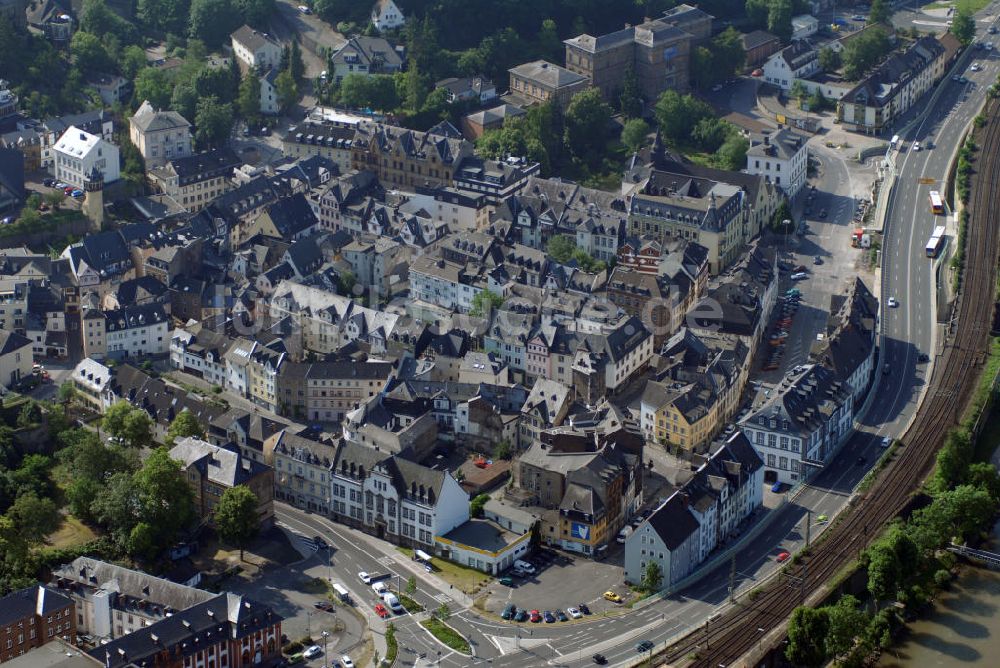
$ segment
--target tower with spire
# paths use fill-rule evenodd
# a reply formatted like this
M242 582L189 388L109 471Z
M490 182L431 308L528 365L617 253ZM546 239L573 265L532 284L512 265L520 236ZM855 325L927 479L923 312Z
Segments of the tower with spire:
M84 183L85 196L82 207L82 211L87 218L91 221L91 229L96 232L101 230L104 220L103 188L104 180L102 172L95 166L87 177Z

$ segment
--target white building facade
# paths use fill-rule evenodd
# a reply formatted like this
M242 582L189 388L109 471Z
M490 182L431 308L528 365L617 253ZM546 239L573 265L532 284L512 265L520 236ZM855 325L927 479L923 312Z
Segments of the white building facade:
M57 141L54 147L55 178L81 190L95 168L102 176L105 183L116 181L120 178L118 147L100 137L71 126Z

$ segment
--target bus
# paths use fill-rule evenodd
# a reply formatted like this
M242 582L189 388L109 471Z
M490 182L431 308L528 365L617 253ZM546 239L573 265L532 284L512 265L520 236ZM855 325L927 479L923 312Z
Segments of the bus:
M929 196L931 212L936 215L940 215L944 213L944 204L938 191L930 191Z
M942 247L945 236L945 226L937 226L929 240L925 249L927 257L934 258L939 254Z

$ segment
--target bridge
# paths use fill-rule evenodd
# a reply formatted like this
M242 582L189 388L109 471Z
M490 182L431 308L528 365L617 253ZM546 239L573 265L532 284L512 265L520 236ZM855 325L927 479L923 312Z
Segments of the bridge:
M991 569L1000 570L1000 554L973 549L966 546L952 544L947 548L950 552L975 560L982 562Z

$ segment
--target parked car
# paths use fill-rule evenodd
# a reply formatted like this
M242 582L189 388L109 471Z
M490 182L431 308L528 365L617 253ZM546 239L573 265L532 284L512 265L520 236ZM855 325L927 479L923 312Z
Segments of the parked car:
M566 613L561 610L557 610L555 614L556 614L556 618L561 622L565 622L568 621L568 617L567 617Z
M328 601L316 601L313 606L317 609L328 612L333 612L335 609L334 605Z
M529 615L528 611L524 609L519 609L514 617L514 622L524 622L529 619Z
M783 483L779 482L775 482L771 487L771 491L774 493L780 493L782 490Z
M509 576L504 576L498 579L499 584L509 587L513 587L515 586L513 578Z
M599 653L593 655L592 659L594 663L599 665L603 665L607 664L607 660L605 656Z
M613 591L609 590L603 593L603 598L609 601L616 603L622 603L622 597Z
M777 555L776 560L779 564L787 560L790 556L790 554L786 551L782 551Z
M370 575L367 572L363 571L358 573L358 577L366 584L371 584L372 580Z
M543 618L546 623L554 623L556 620L556 618L551 611L547 610L543 612Z
M643 640L636 645L636 649L638 653L643 653L651 651L654 647L654 643L648 640Z
M516 606L512 603L508 603L504 608L501 614L501 618L507 620L511 619L517 614L517 610Z
M299 5L297 8L299 12L305 15L308 15L312 14L312 10L307 6L303 5Z
M918 356L918 362L924 363L929 361L929 356L925 353L920 353Z
M70 194L71 196L75 198L79 198L84 196L84 191L80 189L74 189Z
M381 603L377 603L374 608L377 615L383 619L388 618L390 614L387 608Z
M796 272L791 275L790 278L795 281L804 280L808 278L808 274L805 272Z
M308 659L312 659L317 657L322 654L322 648L317 645L312 645L305 650L302 654L304 658Z
M530 612L530 621L533 623L539 623L542 619L541 612L536 609Z
M574 607L571 607L567 609L568 616L573 619L578 619L584 616L579 609Z
M43 185L46 187L51 187L55 184L55 180L51 178L47 178L43 179Z
M354 664L352 660L349 656L345 654L346 655L342 655L340 660L343 668L354 668Z
M69 196L74 190L76 190L77 189L72 186L68 185L62 188L65 195Z
M578 605L579 610L585 615L590 615L591 613L590 609L589 608L585 603L582 603Z

